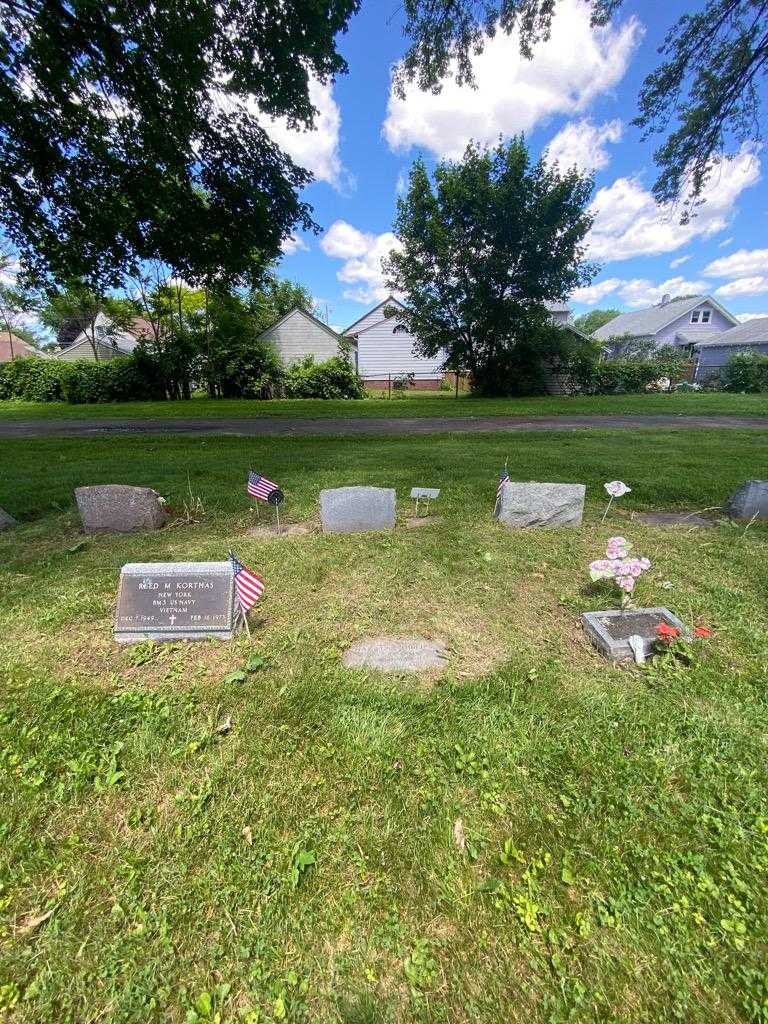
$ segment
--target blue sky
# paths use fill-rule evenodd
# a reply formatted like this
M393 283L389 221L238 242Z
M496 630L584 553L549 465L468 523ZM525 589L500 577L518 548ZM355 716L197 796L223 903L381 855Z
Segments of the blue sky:
M765 247L766 189L762 173L763 153L742 151L723 164L711 180L707 203L689 226L681 227L674 211L660 210L649 193L654 180L653 141L644 143L631 123L644 75L659 62L656 51L667 31L691 3L626 0L620 15L605 30L590 29L587 8L578 0L559 0L552 36L530 63L520 59L515 38L497 37L475 63L478 90L447 84L439 98L412 89L403 103L391 95L391 67L406 49L395 0L367 0L339 43L350 73L328 86L313 85L313 99L320 112L315 132L299 134L273 123L271 132L298 162L314 171L317 180L305 191L323 233L299 237L286 251L279 272L310 287L329 323L344 327L384 296L379 259L393 244L391 230L397 192L415 156L422 155L430 166L441 157L458 157L470 137L486 142L524 130L532 150L596 172L595 225L589 241L591 256L603 266L591 287L572 296L574 314L598 307L638 308L659 301L663 293L709 292L736 314L768 314L768 251Z

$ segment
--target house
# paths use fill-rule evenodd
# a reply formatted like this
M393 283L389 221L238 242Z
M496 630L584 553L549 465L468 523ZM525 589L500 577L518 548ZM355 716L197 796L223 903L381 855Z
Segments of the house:
M602 341L617 337L628 337L640 341L651 341L657 346L674 345L691 351L698 342L721 333L738 324L737 319L709 295L697 295L672 301L669 295L664 295L660 304L647 308L621 314L608 322L594 332L594 337Z
M426 357L416 354L414 350L416 339L399 323L396 315L386 317L385 309L405 309L401 302L390 295L343 331L344 336L356 345L358 372L368 386L373 389L387 388L390 378L413 374L413 383L417 388L437 390L444 379L443 366L446 356L443 352L434 357Z
M8 362L15 358L32 356L44 358L49 358L47 353L41 351L32 345L16 335L5 330L0 332L0 363Z
M100 313L95 317L93 333L90 327L79 331L71 341L60 336L59 343L63 347L55 355L56 359L64 361L85 360L95 362L93 339L95 334L95 342L99 361L106 361L121 356L130 355L142 340L150 340L154 338L154 331L151 322L141 317L134 318L126 329L116 332L108 317Z
M696 340L695 347L697 362L694 380L700 383L719 375L731 356L738 353L757 352L768 356L768 316L747 321L715 335Z
M438 389L445 377L444 365L447 355L444 351L433 357L424 357L415 352L416 339L398 321L397 315L385 317L385 309L405 309L401 302L390 295L362 317L345 329L344 336L357 343L358 372L371 389L386 388L391 378L412 374L414 386L427 390ZM546 303L547 308L554 323L582 335L572 327L570 309L566 303Z
M309 355L313 355L316 361L323 361L340 354L341 337L328 326L307 311L296 307L260 335L258 340L272 343L283 361L287 363L295 362Z

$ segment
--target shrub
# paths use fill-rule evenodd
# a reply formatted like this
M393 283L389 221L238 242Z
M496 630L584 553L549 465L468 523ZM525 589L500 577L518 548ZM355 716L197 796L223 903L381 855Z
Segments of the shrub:
M682 377L686 361L680 358L663 358L651 361L626 360L604 361L593 365L585 364L581 367L581 373L578 380L584 392L594 394L614 394L643 392L661 378L668 378L674 382Z
M17 399L42 402L61 401L77 404L118 401L145 400L164 397L162 387L158 384L154 360L145 354L136 354L98 363L81 360L70 362L55 360L45 360L35 357L16 359L0 366L0 399Z
M290 366L286 372L284 385L286 396L292 398L312 398L331 399L348 398L353 399L364 398L366 394L364 384L349 361L343 355L334 357L320 363L315 363L314 357L309 356Z
M744 352L731 355L726 364L723 373L723 381L725 389L729 391L748 392L761 392L768 391L768 355L755 352Z

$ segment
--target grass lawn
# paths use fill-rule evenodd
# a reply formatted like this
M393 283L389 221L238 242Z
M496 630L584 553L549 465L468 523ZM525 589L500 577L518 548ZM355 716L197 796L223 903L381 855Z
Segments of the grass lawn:
M768 757L767 528L662 529L633 522L633 509L700 509L718 504L745 478L764 475L768 431L587 433L362 439L102 438L3 442L0 503L24 523L0 536L0 1020L7 1024L316 1022L320 1024L766 1021L768 1017ZM119 648L110 637L119 566L130 560L220 559L230 546L266 579L267 592L252 616L253 637L220 643ZM593 652L580 631L578 612L610 606L611 593L588 581L586 566L620 532L654 562L636 596L714 631L681 661L667 654L645 669L612 667ZM357 482L397 486L403 521L412 484L442 486L433 526L385 534L254 539L243 485L249 461L285 487L289 520L314 519L319 488ZM78 484L115 481L153 485L180 510L188 483L206 507L202 521L141 536L84 538L77 531L71 489ZM583 530L508 533L489 519L497 473L506 457L514 477L586 482L589 500ZM339 654L352 640L381 632L443 638L450 648L449 668L439 680L342 669ZM633 487L604 525L602 483L617 476Z
M343 418L412 417L601 415L639 414L768 416L768 395L715 393L643 394L601 396L549 396L513 399L481 399L463 395L457 399L449 392L412 391L400 398L389 399L385 396L351 401L299 399L262 401L252 400L211 400L200 396L188 401L162 402L140 402L80 405L0 401L0 420L48 418L82 419L103 418L180 418L187 417L226 418L272 417Z

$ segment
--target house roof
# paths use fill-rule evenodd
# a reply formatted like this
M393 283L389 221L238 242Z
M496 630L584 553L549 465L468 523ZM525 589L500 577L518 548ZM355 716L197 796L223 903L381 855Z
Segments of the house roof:
M706 301L719 311L728 320L735 325L738 321L728 311L709 295L698 295L635 311L621 314L609 321L594 332L594 337L601 340L626 335L637 337L647 337L656 335L660 330Z
M357 325L377 310L388 305L395 305L401 308L405 308L403 303L390 294L389 296L373 307L356 320L343 331L343 335L348 335L353 329Z
M259 335L257 340L259 340L283 323L295 314L299 314L319 327L337 341L341 340L341 337L327 325L312 314L299 307L294 307L287 313Z
M39 356L43 358L47 358L47 354L42 352L16 335L12 333L10 337L8 331L4 330L0 332L0 363L9 362L12 358L16 358L20 356Z
M744 322L726 331L713 335L709 335L704 338L697 337L691 334L685 339L701 347L716 347L737 345L768 344L768 317L761 317Z

